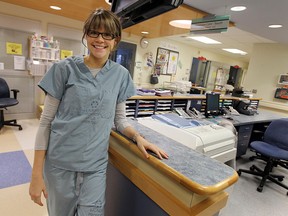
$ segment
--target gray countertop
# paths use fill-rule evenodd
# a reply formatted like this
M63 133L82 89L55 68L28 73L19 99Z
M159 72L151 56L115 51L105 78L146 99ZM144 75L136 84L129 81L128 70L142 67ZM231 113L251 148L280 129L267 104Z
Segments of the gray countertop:
M230 120L233 124L234 126L238 126L250 124L254 124L261 123L270 122L277 119L284 118L286 117L273 112L272 112L264 110L259 110L258 109L257 114L252 115L248 115L240 114L239 116L233 115L229 116L234 120ZM225 117L220 116L218 117L216 117L215 120L216 122L223 119Z
M165 136L138 123L137 120L129 120L130 124L149 141L155 144L159 147L166 151L169 156L168 160L164 159L161 161L165 164L190 179L194 182L203 186L213 186L222 182L230 178L235 174L235 170L219 161L210 158L184 145Z
M210 158L184 145L161 134L156 131L146 127L138 123L136 118L135 120L129 119L129 121L136 130L143 135L144 135L147 140L155 144L167 152L169 156L169 160L162 160L162 162L193 181L203 186L212 186L226 180L235 174L235 170L219 161ZM282 118L283 116L267 111L259 111L258 114L251 116L246 115L234 116L232 121L235 126L241 126L241 125L258 123L267 122L277 119ZM219 120L220 122L221 117L215 119L215 124Z

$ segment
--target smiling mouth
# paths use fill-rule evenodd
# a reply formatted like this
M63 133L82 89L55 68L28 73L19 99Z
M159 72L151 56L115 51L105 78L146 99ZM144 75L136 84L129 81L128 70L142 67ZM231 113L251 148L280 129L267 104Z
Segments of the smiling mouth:
M107 48L107 46L103 46L92 45L94 48L99 49L103 49Z

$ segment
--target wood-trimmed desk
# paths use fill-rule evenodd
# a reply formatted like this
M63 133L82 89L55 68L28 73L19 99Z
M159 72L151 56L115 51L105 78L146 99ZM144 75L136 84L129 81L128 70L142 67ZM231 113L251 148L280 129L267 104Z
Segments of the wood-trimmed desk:
M168 160L159 160L151 155L149 159L144 158L134 143L115 132L111 132L109 154L110 165L117 169L126 179L131 184L133 183L139 189L137 193L143 193L157 205L151 208L148 215L179 215L183 216L188 215L216 215L226 204L229 195L224 191L238 180L238 175L235 170L220 162L212 159L199 153L148 128L143 128L136 121L134 127L143 134L149 140L165 150L170 156ZM123 199L129 199L129 196L135 197L135 194L130 195L126 189L119 201L119 193L116 199L109 191L119 191L116 185L112 186L108 184L108 192L107 198L108 202L108 208L115 208L115 202L124 202ZM128 205L124 215L142 215L138 212L133 214L129 212L129 207ZM108 174L108 181L120 175L113 173ZM151 203L142 206L147 212ZM122 204L117 207L124 208ZM124 187L119 184L118 187Z
M232 116L233 119L232 122L238 132L237 154L237 157L239 157L245 154L246 154L246 152L250 142L251 142L251 137L253 140L254 131L258 129L258 128L262 128L263 132L263 134L265 130L272 121L277 119L284 118L286 117L269 111L261 110L259 110L256 112L258 113L251 116L242 114L239 116Z
M216 215L226 204L229 195L224 190L234 184L238 179L238 175L232 168L199 153L148 128L142 127L136 122L132 125L150 141L156 144L167 152L170 157L168 160L158 160L152 156L148 159L143 158L137 147L134 143L115 132L111 132L109 153L110 157L110 167L115 170L108 174L108 205L118 211L120 207L125 215L135 215L139 216L154 215L160 216L173 215L204 215L202 216ZM272 121L284 117L268 111L257 111L260 113L253 116L242 115L233 117L233 124L237 127L245 127L249 125L268 123ZM130 204L136 202L141 202L135 205L141 208L137 210L133 209L133 213L129 212ZM114 186L109 185L110 180L114 178ZM128 200L129 204L123 204L124 200ZM117 198L113 195L117 190ZM108 216L118 215L107 213ZM135 187L131 193L132 184ZM118 181L120 177L123 181Z

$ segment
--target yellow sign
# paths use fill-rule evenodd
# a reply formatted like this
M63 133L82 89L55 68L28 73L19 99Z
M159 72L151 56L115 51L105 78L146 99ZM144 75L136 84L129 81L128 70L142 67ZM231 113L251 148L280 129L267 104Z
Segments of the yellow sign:
M18 55L22 55L22 44L14 43L6 42L6 52L7 54Z
M73 51L69 50L61 50L61 59L64 59L68 57L73 55Z

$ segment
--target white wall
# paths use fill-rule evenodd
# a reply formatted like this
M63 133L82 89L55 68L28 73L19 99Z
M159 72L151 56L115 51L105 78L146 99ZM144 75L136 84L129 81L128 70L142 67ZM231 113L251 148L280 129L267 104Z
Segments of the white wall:
M139 43L141 38L137 36L128 36L124 34L123 39L125 41L137 44L136 62L142 62L142 68L135 68L134 75L134 82L139 86L146 88L155 88L162 87L164 82L168 82L180 80L188 80L192 63L193 57L204 56L209 60L213 61L218 62L219 65L223 64L223 66L230 65L239 65L241 68L246 69L248 68L248 62L240 61L236 58L234 59L224 56L196 48L191 46L187 46L187 44L180 43L164 38L149 39L149 47L144 49L140 47ZM159 78L159 83L156 85L150 85L150 79L151 69L145 66L146 65L145 60L147 53L152 52L153 56L154 63L155 63L157 52L157 47L160 47L180 52L179 53L179 60L177 68L177 72L175 76L161 75Z
M263 99L260 103L261 104L269 107L281 109L288 110L288 100L276 99L274 97L276 87L282 87L276 83L280 74L288 73L288 45L270 44L256 44L253 49L252 57L251 57L247 73L243 84L245 89L250 89L248 90L256 89L257 93L254 95Z

